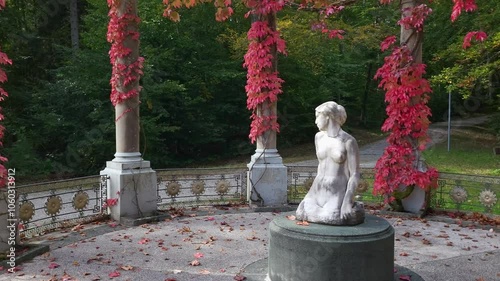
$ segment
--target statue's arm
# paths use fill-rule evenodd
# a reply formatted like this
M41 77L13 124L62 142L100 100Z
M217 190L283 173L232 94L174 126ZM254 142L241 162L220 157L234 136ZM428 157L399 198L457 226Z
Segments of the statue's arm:
M344 197L341 209L341 217L345 219L349 216L352 210L353 200L355 190L359 183L360 178L359 157L359 149L356 141L353 137L346 142L347 160L346 162L348 167L346 167L349 172L349 178L346 189L345 197Z

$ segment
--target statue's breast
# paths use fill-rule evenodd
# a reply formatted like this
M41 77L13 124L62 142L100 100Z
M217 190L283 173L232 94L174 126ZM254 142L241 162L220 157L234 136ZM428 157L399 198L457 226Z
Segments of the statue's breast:
M347 157L346 152L345 143L339 138L324 137L319 140L317 150L317 154L318 160L325 160L328 158L332 160L336 163L340 164L344 163Z

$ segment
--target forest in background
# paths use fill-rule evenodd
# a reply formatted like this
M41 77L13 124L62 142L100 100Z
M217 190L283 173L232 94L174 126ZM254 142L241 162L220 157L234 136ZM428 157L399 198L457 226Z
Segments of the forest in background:
M58 178L97 174L114 155L114 110L109 100L111 67L108 56L109 46L106 40L108 18L106 0L78 0L77 13L71 13L70 0L36 0L8 1L0 19L0 42L2 49L13 60L13 65L6 68L9 81L3 86L10 96L4 103L5 126L4 151L9 160L6 166L15 168L19 176L27 178ZM244 17L245 9L240 3L234 3L235 14L225 23L215 22L213 5L203 5L183 11L181 23L174 23L162 17L163 4L158 0L140 0L139 7L141 42L141 55L145 58L141 97L141 149L144 159L151 160L153 168L181 167L197 162L252 154L255 148L248 139L250 113L246 108L245 82L247 73L242 64L247 45L246 34L251 20ZM400 32L396 23L401 15L397 5L380 5L377 0L358 0L332 19L333 26L346 31L343 40L331 39L310 27L318 14L290 7L278 15L278 26L287 42L288 56L279 56L278 69L285 82L278 106L281 131L278 137L278 149L310 141L317 129L314 124L314 108L324 101L334 100L346 107L349 127L360 127L378 131L385 117L384 95L373 78L385 55L380 51L379 44L385 37ZM500 4L495 1L478 1L479 10L477 14L461 16L455 23L450 23L451 0L434 0L433 11L426 25L424 40L424 61L434 91L430 104L435 122L446 119L448 104L448 91L452 92L454 117L498 111L500 90ZM467 50L462 49L463 36L470 30L485 30L489 36L488 40ZM77 44L70 39L75 30L75 20L79 35ZM500 132L500 122L493 122L492 129Z

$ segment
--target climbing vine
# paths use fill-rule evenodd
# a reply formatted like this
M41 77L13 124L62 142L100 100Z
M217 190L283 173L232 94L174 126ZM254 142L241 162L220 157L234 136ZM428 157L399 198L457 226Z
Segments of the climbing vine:
M381 44L381 50L385 51L392 47L392 51L384 60L384 65L378 69L375 77L380 79L379 87L385 90L386 112L388 116L383 125L382 130L390 133L387 140L389 144L375 166L375 179L373 193L385 196L388 202L394 200L394 194L401 187L418 187L426 190L437 186L438 171L432 167L423 167L420 157L421 153L425 148L429 138L427 134L431 112L427 105L432 91L428 81L424 78L426 65L415 59L419 42L412 45L407 41L395 47L396 36L389 36ZM397 23L407 30L411 29L420 40L425 20L432 10L426 5L419 1L418 5L402 9L402 19ZM474 0L453 0L454 4L452 9L451 20L455 21L462 11L471 12L477 8ZM469 47L472 40L483 41L487 38L486 33L478 30L467 34L464 39L463 48ZM392 0L380 0L382 4L389 4Z
M252 15L255 20L252 23L247 35L249 42L247 53L244 56L244 62L243 66L247 69L247 83L245 87L247 95L247 108L252 111L249 139L253 142L267 131L272 130L279 132L279 127L276 115L258 114L259 107L269 107L278 100L278 95L282 93L282 84L284 81L279 77L276 65L276 52L281 53L285 53L285 41L280 37L280 33L275 26L275 14L283 8L284 1L262 0L264 1L246 1L245 4L250 10L245 16Z
M424 189L434 186L438 175L436 169L430 167L425 170L419 169L419 152L423 151L429 139L427 131L430 122L428 118L431 114L430 109L427 105L431 91L429 83L423 76L425 72L425 65L421 63L415 63L410 49L406 46L393 47L392 53L385 58L385 64L376 72L376 78L380 78L379 87L385 89L386 112L388 116L383 125L382 130L391 132L387 140L389 144L375 166L375 171L374 193L387 195L392 194L399 186L417 186ZM391 36L382 42L381 49L386 51L396 40L396 36Z
M110 9L108 15L110 19L108 26L107 39L111 44L111 48L109 52L110 60L112 67L112 73L110 82L111 86L111 93L110 98L113 106L127 99L137 96L141 89L139 82L140 77L143 73L142 69L144 59L138 55L138 48L139 33L137 29L140 19L137 15L135 9L135 0L108 0L108 5Z
M375 177L373 193L384 195L387 202L392 202L396 191L401 187L418 187L424 189L436 186L438 174L436 169L431 167L422 167L420 155L425 148L429 138L427 134L429 123L430 109L427 105L432 91L429 83L424 77L426 65L416 59L418 51L425 19L431 13L431 9L425 4L421 4L403 8L402 17L397 23L406 30L412 30L411 36L399 45L394 46L397 40L395 36L387 37L381 44L381 50L385 51L392 48L392 52L385 57L383 66L377 70L375 77L380 79L379 87L385 90L386 112L388 116L382 127L382 131L391 132L387 140L389 144L375 166ZM383 0L382 3L387 3L391 1Z
M4 187L6 185L7 177L7 171L3 164L7 161L7 158L0 155L0 187ZM3 89L1 85L7 81L7 76L5 71L0 67L0 101L2 101L8 96L7 92ZM11 65L12 61L8 57L7 55L0 50L0 65ZM2 146L2 140L4 135L5 127L2 125L0 125L0 146ZM0 10L5 9L5 0L0 0ZM0 121L4 121L4 116L2 112L2 108L0 106Z

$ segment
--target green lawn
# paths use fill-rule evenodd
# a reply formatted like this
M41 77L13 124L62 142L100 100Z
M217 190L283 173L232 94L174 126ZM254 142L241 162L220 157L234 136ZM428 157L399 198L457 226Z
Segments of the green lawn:
M452 129L450 152L447 151L447 142L440 143L424 152L424 156L428 164L435 167L441 172L445 172L465 174L479 175L500 176L500 156L493 153L495 147L500 147L499 139L487 128L480 126L456 129Z

